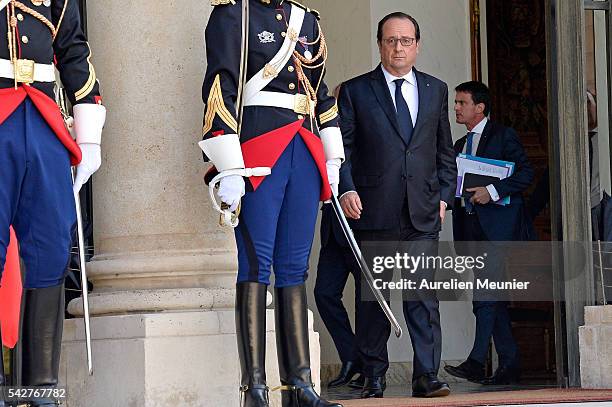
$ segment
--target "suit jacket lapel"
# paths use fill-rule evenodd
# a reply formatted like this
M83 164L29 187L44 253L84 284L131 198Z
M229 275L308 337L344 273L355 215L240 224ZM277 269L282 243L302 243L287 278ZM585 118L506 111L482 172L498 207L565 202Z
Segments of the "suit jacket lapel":
M428 104L432 99L431 94L432 90L430 84L424 75L415 68L413 68L417 81L419 100L419 108L411 142L419 135L419 131L422 126L423 120L422 118L426 115L426 111L429 105Z
M371 73L371 81L370 83L373 89L375 95L392 125L395 130L397 136L404 142L398 123L396 110L387 85L384 75L380 66L380 65Z
M482 157L483 152L486 145L487 144L491 134L491 129L492 125L489 119L486 124L480 139L477 150L476 155Z
M455 154L458 155L462 153L467 139L464 135L463 137L458 140L455 145Z

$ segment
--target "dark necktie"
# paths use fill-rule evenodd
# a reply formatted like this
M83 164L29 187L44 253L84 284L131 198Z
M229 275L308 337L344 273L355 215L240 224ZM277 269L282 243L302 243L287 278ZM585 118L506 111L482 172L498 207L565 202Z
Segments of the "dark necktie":
M396 87L395 94L395 101L396 105L397 117L402 137L407 145L409 144L412 136L413 130L413 124L409 108L406 101L403 96L401 90L405 79L395 79L394 82Z
M467 135L466 154L469 155L474 155L476 154L472 154L473 146L473 140L475 133L470 131ZM468 213L473 213L474 207L474 205L470 202L469 198L465 198L465 208Z
M474 132L471 132L467 133L467 139L466 154L469 155L476 155L475 152L471 151L473 150L473 139L475 134Z

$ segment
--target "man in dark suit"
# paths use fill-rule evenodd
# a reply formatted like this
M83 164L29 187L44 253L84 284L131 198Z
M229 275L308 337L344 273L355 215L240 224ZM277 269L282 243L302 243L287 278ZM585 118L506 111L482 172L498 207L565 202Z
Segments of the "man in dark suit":
M341 205L347 217L353 219L352 226L359 241L437 241L445 213L453 203L457 175L448 114L448 89L445 83L414 68L420 42L420 31L417 21L407 14L398 12L387 16L379 22L377 37L382 62L375 70L348 81L341 88L339 106L346 159L341 169L340 182ZM437 299L428 298L414 301L404 301L403 308L414 351L412 390L414 396L425 397L443 396L451 393L448 385L437 379L441 352L441 337L439 307ZM390 326L378 303L364 300L360 305L360 321L356 328L357 344L366 379L361 397L382 397L385 387L385 374L389 366L387 348Z
M329 381L328 388L340 387L348 384L349 387L361 389L365 378L361 374L361 366L356 348L355 335L350 323L347 311L342 302L343 292L350 274L352 274L355 281L355 315L357 311L360 295L360 272L347 240L335 215L331 204L324 204L321 211L320 236L321 243L314 294L315 299L320 316L332 338L342 364L341 368L337 376ZM333 96L338 99L341 85L334 87ZM359 318L355 318L357 323Z
M488 88L482 83L473 81L459 85L456 89L455 110L457 123L465 125L469 133L455 143L455 152L486 158L515 162L515 169L511 177L485 185L466 189L472 196L468 199L457 199L453 211L454 241L477 242L490 242L527 240L529 221L525 215L522 193L529 187L533 180L533 170L515 131L487 119L490 110L491 100ZM490 298L473 301L473 311L476 318L476 330L473 348L466 361L457 366L445 366L445 370L454 376L486 384L507 384L517 381L520 373L518 348L512 336L511 323L507 308L507 303ZM500 362L499 367L492 377L485 379L484 370L491 335L493 337ZM500 277L503 273L503 255L487 260L487 273ZM505 206L494 203L509 196L511 202ZM486 246L493 248L495 244Z
M346 385L361 388L363 384L363 378L360 374L356 379L352 380L355 376L361 373L361 365L356 347L355 335L351 326L348 314L342 302L343 291L349 276L352 274L355 281L355 306L356 322L358 322L358 308L360 296L360 271L331 205L326 203L322 209L321 226L320 230L321 244L314 295L319 313L333 340L342 364L339 374L327 384L329 389Z

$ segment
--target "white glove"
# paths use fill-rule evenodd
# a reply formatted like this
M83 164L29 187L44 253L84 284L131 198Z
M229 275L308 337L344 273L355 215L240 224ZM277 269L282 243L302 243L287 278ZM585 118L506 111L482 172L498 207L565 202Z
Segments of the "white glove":
M79 144L82 154L82 159L80 163L77 167L77 170L73 188L75 194L79 192L81 188L89 179L101 166L101 148L99 144L87 143Z
M334 158L336 159L331 159L326 162L327 173L328 175L328 181L331 187L334 196L338 195L339 176L339 172L341 165L341 158Z
M231 175L220 179L219 184L218 195L222 202L223 202L230 206L230 211L234 211L238 208L241 198L245 193L245 183L243 177L239 175Z

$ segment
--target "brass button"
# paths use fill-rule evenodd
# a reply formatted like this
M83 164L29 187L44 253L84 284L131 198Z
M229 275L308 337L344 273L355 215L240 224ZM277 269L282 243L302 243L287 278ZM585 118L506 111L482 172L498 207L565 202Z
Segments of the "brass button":
M286 35L286 32L281 32L281 35L283 38L286 37L287 33Z
M288 86L288 87L290 90L294 90L296 87L297 86L293 83L290 83Z
M277 20L280 21L284 18L283 17L281 14L277 14L276 17Z
M304 116L302 115L298 115L298 119L301 120L305 119L304 118Z
M289 72L294 72L295 68L294 67L290 65L291 66L287 66L289 67L287 68Z
M21 39L24 44L27 44L29 42L29 38L28 37L24 35Z
M21 14L17 14L17 18L19 21L23 21L24 19L23 15Z

